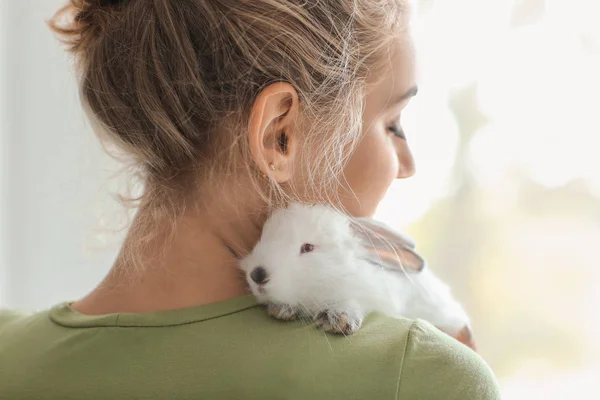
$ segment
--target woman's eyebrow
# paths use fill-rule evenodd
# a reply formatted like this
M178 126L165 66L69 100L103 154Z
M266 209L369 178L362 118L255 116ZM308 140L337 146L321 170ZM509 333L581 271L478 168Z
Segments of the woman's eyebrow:
M397 104L402 102L410 98L414 97L418 93L418 89L417 85L413 85L410 89L395 100L396 101L391 102L391 104Z

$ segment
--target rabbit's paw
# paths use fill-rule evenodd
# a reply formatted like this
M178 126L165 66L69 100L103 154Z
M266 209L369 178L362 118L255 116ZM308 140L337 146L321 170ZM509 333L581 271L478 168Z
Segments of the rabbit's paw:
M362 317L356 314L344 312L324 311L315 316L316 326L327 332L349 335L357 331L362 326Z
M298 318L298 310L289 305L283 304L267 304L267 311L268 315L275 318L279 320L289 321L294 320Z

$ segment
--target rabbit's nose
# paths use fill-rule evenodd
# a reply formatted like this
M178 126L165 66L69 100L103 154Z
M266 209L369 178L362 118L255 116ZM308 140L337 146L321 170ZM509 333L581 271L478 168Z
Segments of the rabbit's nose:
M258 284L263 284L267 282L268 281L266 269L260 266L258 267L257 267L251 272L250 276L253 281Z

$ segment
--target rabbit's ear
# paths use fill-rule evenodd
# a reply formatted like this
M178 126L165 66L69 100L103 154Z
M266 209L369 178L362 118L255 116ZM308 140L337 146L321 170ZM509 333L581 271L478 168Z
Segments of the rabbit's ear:
M369 218L357 218L351 220L351 226L357 237L360 238L366 249L368 261L386 268L395 270L419 272L425 267L425 260L415 252L415 243L408 237L394 230L382 223Z

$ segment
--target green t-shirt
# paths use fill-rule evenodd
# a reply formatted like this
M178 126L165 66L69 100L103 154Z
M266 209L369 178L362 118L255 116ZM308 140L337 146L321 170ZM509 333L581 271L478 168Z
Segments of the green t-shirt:
M90 317L78 313L65 304L38 313L27 315L0 311L0 399L87 399L420 399L500 399L497 383L490 369L476 353L425 322L396 319L374 314L368 317L360 331L348 337L326 334L311 324L300 321L282 322L271 319L250 295L218 303L185 309L143 314L114 314Z

